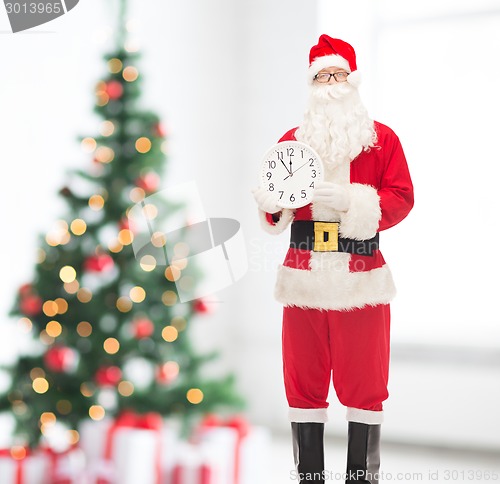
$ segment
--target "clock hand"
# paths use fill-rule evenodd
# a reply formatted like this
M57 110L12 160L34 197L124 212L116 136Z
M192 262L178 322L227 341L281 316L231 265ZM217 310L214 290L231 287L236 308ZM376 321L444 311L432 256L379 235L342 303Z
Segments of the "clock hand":
M283 165L287 171L287 172L291 174L291 170L289 169L288 169L283 160L280 160Z
M283 181L290 177L291 176L303 167L309 163L309 161L307 161L307 162L303 164L295 170L288 175Z

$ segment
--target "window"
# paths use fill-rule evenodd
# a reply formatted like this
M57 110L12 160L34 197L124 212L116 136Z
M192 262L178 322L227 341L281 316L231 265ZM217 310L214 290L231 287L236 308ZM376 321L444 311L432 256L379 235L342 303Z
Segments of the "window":
M402 141L415 185L416 205L408 220L381 236L382 249L394 274L399 293L393 305L394 320L393 341L452 345L493 346L500 342L500 316L496 306L500 287L500 230L499 226L500 134L500 8L496 2L475 0L444 0L438 3L427 0L411 4L394 0L364 1L346 7L351 11L339 11L339 4L325 0L321 6L321 30L352 43L357 50L360 68L366 81L362 94L373 117L394 129Z

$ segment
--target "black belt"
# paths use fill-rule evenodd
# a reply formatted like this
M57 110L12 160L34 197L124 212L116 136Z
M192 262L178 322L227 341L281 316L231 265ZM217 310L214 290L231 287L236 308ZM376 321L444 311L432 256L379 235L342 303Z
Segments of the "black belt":
M369 256L373 255L373 251L378 250L379 246L379 234L377 233L373 238L366 240L356 240L347 238L339 237L339 222L303 221L294 221L291 226L291 232L290 247L292 248L320 252L345 252L360 255L365 255Z

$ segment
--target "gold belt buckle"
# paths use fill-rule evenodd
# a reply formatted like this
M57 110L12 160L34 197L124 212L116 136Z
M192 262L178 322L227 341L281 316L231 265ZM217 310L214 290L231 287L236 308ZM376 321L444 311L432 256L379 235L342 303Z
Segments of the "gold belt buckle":
M339 225L337 222L314 222L314 246L313 250L318 252L331 251L338 251Z

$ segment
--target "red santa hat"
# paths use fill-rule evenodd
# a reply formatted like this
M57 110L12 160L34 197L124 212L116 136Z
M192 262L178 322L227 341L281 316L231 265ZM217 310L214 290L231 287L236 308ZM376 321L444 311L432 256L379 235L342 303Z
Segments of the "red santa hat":
M334 66L345 69L349 73L348 82L354 86L358 86L360 82L360 76L357 70L355 51L351 45L339 39L332 38L323 33L319 38L318 43L311 48L309 56L309 66L308 73L310 82L312 82L316 74L323 69Z

